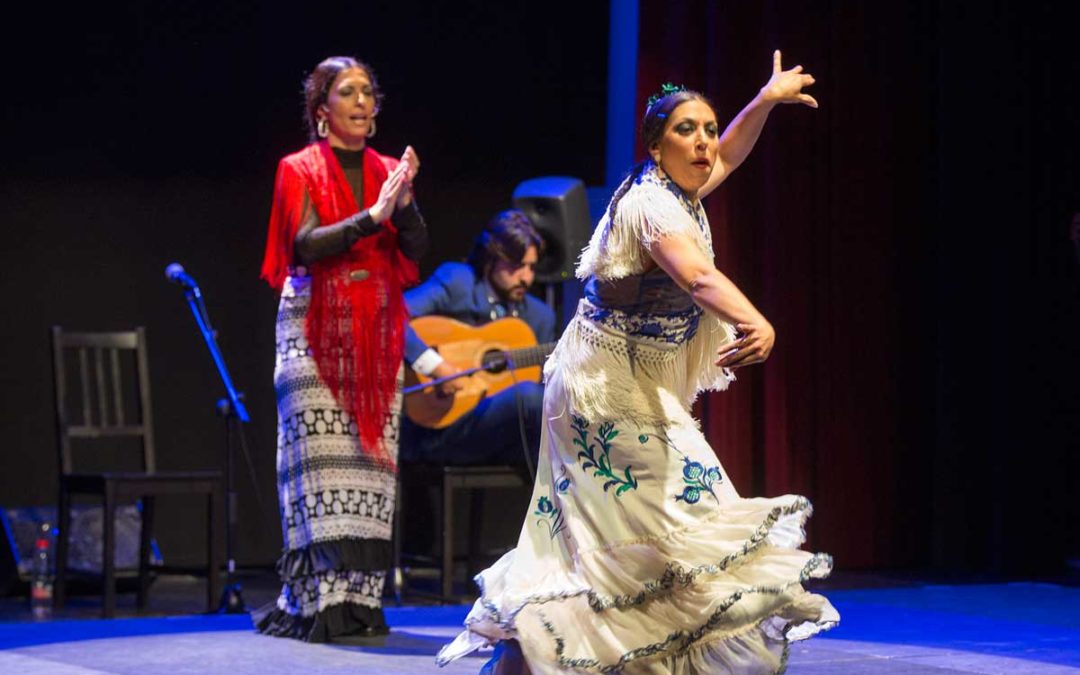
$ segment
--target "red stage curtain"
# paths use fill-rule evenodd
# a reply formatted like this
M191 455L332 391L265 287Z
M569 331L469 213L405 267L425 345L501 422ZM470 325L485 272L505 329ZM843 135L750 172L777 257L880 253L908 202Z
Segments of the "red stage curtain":
M926 429L927 407L904 405L905 397L933 379L933 360L911 357L920 332L920 308L911 304L909 284L933 254L916 250L933 187L916 174L929 153L927 116L913 109L925 104L929 58L903 40L920 31L924 18L906 5L868 8L846 3L783 2L725 3L704 1L675 3L647 0L641 3L638 115L650 93L668 80L701 90L714 100L723 127L769 78L773 48L783 49L785 69L800 63L820 81L809 90L820 100L820 110L788 105L774 110L754 154L707 202L719 268L733 278L777 328L777 345L768 364L739 371L739 381L727 392L706 396L699 407L708 436L738 490L746 496L797 493L810 497L817 509L811 524L811 548L831 552L844 568L903 567L918 563L925 553L928 480L920 469L928 451L917 439Z

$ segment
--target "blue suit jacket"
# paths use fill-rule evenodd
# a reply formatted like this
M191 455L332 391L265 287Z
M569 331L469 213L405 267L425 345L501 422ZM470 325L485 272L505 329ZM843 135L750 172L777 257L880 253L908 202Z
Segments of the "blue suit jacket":
M428 280L416 287L405 292L405 300L411 317L438 315L449 317L474 326L489 323L492 319L492 304L489 299L496 296L486 279L477 276L472 267L464 263L448 262L438 267ZM519 318L525 321L533 330L539 343L552 342L555 338L555 314L549 306L531 295L526 295L522 303L512 303L507 309L516 309ZM411 365L428 347L410 327L406 332L405 359Z

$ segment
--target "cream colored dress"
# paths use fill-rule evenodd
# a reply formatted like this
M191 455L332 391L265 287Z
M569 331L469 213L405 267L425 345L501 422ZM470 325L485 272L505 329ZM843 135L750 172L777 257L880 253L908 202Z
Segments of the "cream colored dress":
M713 363L718 348L733 337L733 327L697 308L663 271L644 271L649 246L669 233L686 233L711 260L714 256L705 212L649 164L618 203L614 220L604 216L581 258L577 276L589 280L586 295L546 366L545 424L531 505L516 548L475 578L482 592L466 621L466 630L438 654L440 665L499 640L517 640L532 673L772 673L784 670L789 643L835 625L840 616L824 597L804 591L803 582L829 574L831 557L799 551L811 505L801 496L744 499L739 496L689 411L696 394L705 389L726 389L733 376Z

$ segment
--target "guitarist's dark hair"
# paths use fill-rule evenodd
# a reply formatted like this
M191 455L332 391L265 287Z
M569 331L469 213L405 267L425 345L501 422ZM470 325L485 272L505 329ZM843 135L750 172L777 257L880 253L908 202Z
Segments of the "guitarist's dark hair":
M476 238L466 261L472 266L478 276L486 276L496 261L501 260L518 265L524 257L529 246L536 246L538 254L542 254L544 249L544 241L536 229L522 211L515 209L507 209L495 215Z

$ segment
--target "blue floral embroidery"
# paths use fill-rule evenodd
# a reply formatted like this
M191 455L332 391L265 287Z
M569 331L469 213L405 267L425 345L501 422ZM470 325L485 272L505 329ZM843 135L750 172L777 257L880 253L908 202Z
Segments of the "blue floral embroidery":
M674 496L677 502L681 500L691 504L698 503L704 491L709 493L715 501L719 502L713 489L713 485L722 481L721 473L718 467L706 467L697 461L691 461L689 457L683 456L683 481L686 485L682 494Z
M622 470L622 476L614 474L610 461L611 442L620 432L614 426L613 422L605 422L598 427L594 440L599 444L602 454L596 454L595 445L589 442L589 422L582 417L571 414L571 422L577 436L572 442L582 448L577 457L582 460L582 470L595 469L593 476L606 479L603 486L605 492L610 488L617 485L614 495L621 496L625 491L638 488L638 481L632 474L632 466L628 465Z
M588 319L628 335L643 337L673 344L681 344L692 338L696 333L703 311L695 305L686 311L670 313L631 313L612 308L601 308L583 302L580 312Z
M714 485L722 482L722 476L718 466L707 467L699 462L693 461L679 450L666 433L662 430L655 434L659 440L681 456L684 463L683 472L683 481L685 485L682 493L674 497L676 501L684 501L689 504L694 504L699 501L704 493L709 493L717 503L720 503L714 491ZM646 437L643 433L639 440Z
M560 494L565 494L570 486L570 479L567 473L567 468L564 464L561 468L560 477L555 482L556 491Z
M538 499L536 510L533 514L540 517L537 522L537 525L545 527L548 531L551 539L554 539L556 535L564 529L565 525L561 509L557 508L551 500L547 496L542 496Z

